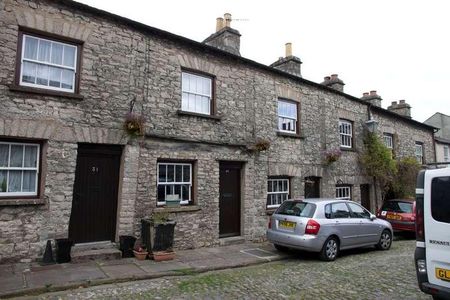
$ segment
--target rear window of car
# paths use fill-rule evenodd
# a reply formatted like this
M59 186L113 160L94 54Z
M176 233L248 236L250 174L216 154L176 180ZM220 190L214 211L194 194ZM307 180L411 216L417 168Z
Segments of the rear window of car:
M432 179L431 188L431 211L433 219L441 222L450 223L450 177L437 177Z
M301 217L305 217L309 218L313 216L316 208L316 205L311 203L305 202L286 201L280 206L276 212L276 214L285 215L289 215Z
M411 202L395 201L386 201L383 205L381 209L383 211L388 211L400 213L412 213L413 211L413 205Z

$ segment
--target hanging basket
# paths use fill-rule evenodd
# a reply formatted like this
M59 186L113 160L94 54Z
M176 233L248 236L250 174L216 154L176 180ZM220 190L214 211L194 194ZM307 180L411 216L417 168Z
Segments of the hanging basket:
M124 130L131 136L135 137L144 135L144 125L145 121L143 116L132 113L128 113L125 117L124 123L123 126Z

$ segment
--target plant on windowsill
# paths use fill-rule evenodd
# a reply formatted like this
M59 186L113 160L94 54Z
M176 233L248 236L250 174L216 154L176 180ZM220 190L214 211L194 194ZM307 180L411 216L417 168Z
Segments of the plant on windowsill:
M328 149L324 151L323 152L323 163L325 166L329 166L333 163L337 161L341 157L342 153L340 149Z
M130 112L125 117L124 123L123 126L124 130L131 136L134 137L143 136L144 134L144 123L145 121L143 116Z
M169 260L174 258L175 254L173 250L174 236L174 230L176 222L169 218L169 214L166 212L153 212L150 218L141 220L142 226L142 239L145 244L148 245L149 256L156 261Z
M134 256L139 260L145 260L148 255L149 251L148 253L147 249L144 244L143 244L141 239L137 239L134 245L133 250Z

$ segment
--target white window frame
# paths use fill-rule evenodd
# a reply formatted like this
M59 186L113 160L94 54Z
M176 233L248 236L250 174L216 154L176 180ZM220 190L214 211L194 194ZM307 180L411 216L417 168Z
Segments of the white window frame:
M19 84L22 86L26 86L45 89L59 91L75 93L75 86L77 75L78 51L78 46L69 43L61 42L56 40L39 37L28 33L22 33L22 49L21 54L20 77ZM26 37L30 37L38 40L38 48L37 57L39 57L39 45L40 41L46 41L52 43L70 47L75 48L74 59L74 65L73 67L51 63L52 62L45 62L37 60L26 58L23 56L25 55ZM72 83L72 89L70 89L59 87L60 88L47 85L48 86L35 83L23 82L23 70L24 62L28 62L63 69L69 70L74 72ZM37 70L36 68L35 79L37 79ZM62 82L62 72L61 74L60 82ZM52 47L50 49L50 58L51 54ZM46 79L49 81L51 80L48 78ZM64 57L62 59L64 62Z
M415 142L415 156L418 162L418 163L422 164L424 163L423 158L423 143L419 142Z
M272 186L272 192L269 192L269 190L267 190L267 208L274 208L278 207L284 202L282 199L280 203L274 203L271 195L286 195L285 199L286 201L289 197L290 187L289 178L269 178L268 181L268 185L271 184ZM279 191L273 191L274 189L274 184L277 185L279 181L280 182L284 183L285 181L287 184L286 183L287 190ZM269 202L269 198L270 200L270 205ZM283 184L280 185L283 186Z
M444 154L443 159L444 157L444 162L450 162L450 149L449 145L444 145L443 148Z
M386 133L385 134L384 132L383 137L384 144L388 149L393 150L393 138L392 134Z
M158 187L161 185L167 186L170 185L189 185L189 199L180 201L181 202L179 203L184 205L189 204L192 200L192 179L193 171L192 173L193 164L191 163L187 163L165 162L158 162L157 165L157 195L158 193ZM189 181L173 182L160 182L159 175L159 169L161 165L167 165L165 166L173 165L174 167L174 171L175 173L175 167L178 166L189 166ZM167 201L158 201L158 198L157 200L157 205L165 205ZM184 176L184 168L182 168L182 175L181 177L183 180ZM167 191L165 188L165 197L167 197ZM166 170L166 181L167 179L167 168ZM174 175L174 180L176 179L175 174Z
M344 186L336 186L336 199L347 200L351 200L351 195L352 197L351 191L352 193L352 188L350 185L346 185Z
M278 117L278 131L281 132L292 133L296 134L297 133L298 123L298 103L294 101L291 101L282 99L278 99L278 101L277 103L279 107L280 102L285 103L292 105L295 105L296 117L294 118L291 117L293 116L286 116L278 113L278 109L277 111ZM285 120L289 120L294 121L294 129L292 130L283 130L282 127L282 121L284 121Z
M339 122L339 126L340 146L342 148L346 148L351 149L353 146L353 124L351 121L340 119Z
M5 145L9 145L8 162L8 166L4 167L0 166L0 171L7 171L7 180L6 185L8 191L9 185L9 171L36 171L35 186L35 191L31 192L0 192L0 197L5 197L28 196L37 196L38 194L39 186L38 188L39 178L40 154L40 144L36 143L29 143L9 142L5 142L1 141L0 144ZM11 145L17 145L25 147L26 146L32 146L37 147L36 155L36 167L10 167L11 153ZM24 161L25 152L23 148L22 166ZM23 185L23 176L22 174L21 183L21 190Z
M182 83L181 81L182 89L182 96L181 94L182 101L181 105L182 111L192 112L195 113L207 115L212 115L213 95L213 78L210 76L200 74L188 71L182 71ZM184 74L189 74L187 75L200 78L203 80L208 80L210 85L210 93L208 94L201 93L197 91L192 90L188 90L183 84L183 78ZM184 102L188 100L183 97L184 92L185 93L191 95L203 97L207 97L209 98L208 105L208 113L203 112L195 109L189 109L188 105Z

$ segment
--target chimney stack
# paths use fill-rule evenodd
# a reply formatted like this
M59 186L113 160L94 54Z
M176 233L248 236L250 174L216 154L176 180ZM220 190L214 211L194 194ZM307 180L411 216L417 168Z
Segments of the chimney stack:
M272 67L278 69L295 76L301 77L301 65L302 63L300 59L292 54L292 43L286 43L285 46L285 57L280 57L277 61L270 65Z
M333 75L324 77L324 81L321 84L334 89L338 91L343 92L343 88L345 84L342 80L338 78L338 74L331 74Z
M381 103L382 99L377 93L377 91L373 90L372 91L363 93L363 95L360 99L373 105L374 106L381 107Z
M404 100L400 100L398 104L397 105L397 101L392 101L391 105L387 108L390 111L398 114L411 119L411 106Z
M232 19L231 14L225 13L223 19L222 17L216 18L216 32L211 35L203 41L203 43L220 49L236 55L240 55L240 35L239 31L231 28L231 23Z

